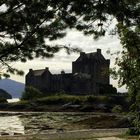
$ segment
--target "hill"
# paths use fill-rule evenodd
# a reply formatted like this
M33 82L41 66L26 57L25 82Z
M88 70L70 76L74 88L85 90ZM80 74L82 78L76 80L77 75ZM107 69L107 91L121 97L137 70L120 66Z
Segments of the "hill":
M11 99L12 97L9 93L2 89L0 89L0 98Z
M9 79L1 79L0 82L0 89L2 89L6 91L11 95L12 95L12 98L20 98L23 91L24 91L25 85L25 84L19 82Z

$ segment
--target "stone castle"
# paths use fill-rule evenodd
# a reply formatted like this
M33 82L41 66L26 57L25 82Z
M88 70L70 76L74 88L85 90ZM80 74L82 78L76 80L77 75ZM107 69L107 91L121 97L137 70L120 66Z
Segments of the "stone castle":
M39 70L34 70L30 69L26 76L26 86L31 86L36 88L45 93L55 93L62 92L62 91L66 93L79 95L80 94L93 94L95 95L102 94L109 91L108 90L116 91L117 90L111 86L113 85L110 85L109 79L109 72L110 60L106 60L102 54L101 49L97 49L97 52L89 53L81 52L79 57L78 57L76 61L72 62L72 73L66 73L63 71L59 74L52 74L49 70L49 68L47 68Z

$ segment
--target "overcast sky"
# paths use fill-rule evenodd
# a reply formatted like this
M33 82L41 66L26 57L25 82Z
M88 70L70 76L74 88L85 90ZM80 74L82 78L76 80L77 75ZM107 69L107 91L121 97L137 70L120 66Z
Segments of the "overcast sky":
M118 36L112 36L107 34L106 36L101 38L97 41L94 40L93 37L85 36L81 33L77 31L73 30L69 31L68 30L67 36L64 38L56 41L50 42L53 44L57 44L69 45L73 47L78 47L82 49L82 51L86 52L95 52L97 48L98 48L102 49L102 53L106 59L110 59L111 60L111 64L110 67L113 67L114 65L114 56L107 55L106 51L108 50L112 51L110 52L112 53L122 49L121 48L120 42ZM25 73L26 74L29 70L30 68L35 69L44 69L45 67L49 67L50 71L53 73L60 73L62 69L63 70L66 72L71 72L72 70L72 61L74 61L78 58L79 54L77 53L73 53L70 55L66 55L68 54L64 51L60 51L60 52L56 54L54 58L48 59L34 59L33 61L29 61L25 63L16 62L13 66L17 68L22 69ZM25 83L25 75L21 77L21 76L12 75L11 78L12 79L20 82ZM111 84L118 88L118 90L119 91L123 92L126 91L125 87L120 88L119 89L115 80L114 82L111 78Z

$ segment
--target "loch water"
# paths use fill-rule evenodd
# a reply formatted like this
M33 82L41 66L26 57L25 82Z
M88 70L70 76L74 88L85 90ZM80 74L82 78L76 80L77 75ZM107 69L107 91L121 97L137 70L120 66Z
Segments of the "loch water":
M93 116L93 114L91 113L85 113L67 112L9 112L1 111L0 114L0 135L14 135L31 134L55 132L62 131L73 130L85 129L89 127L90 126L80 125L78 122ZM76 121L77 123L75 123Z

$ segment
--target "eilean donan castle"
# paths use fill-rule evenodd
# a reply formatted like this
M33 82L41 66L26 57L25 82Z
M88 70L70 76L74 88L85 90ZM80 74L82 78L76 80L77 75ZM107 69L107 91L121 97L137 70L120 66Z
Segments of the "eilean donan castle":
M26 76L26 86L30 86L34 87L47 94L54 93L62 92L62 91L69 94L73 94L77 95L82 94L91 94L95 95L104 94L108 92L108 90L112 90L115 91L117 90L111 86L113 85L110 85L109 79L109 72L110 60L104 58L104 57L101 52L101 49L97 49L97 52L89 53L81 52L79 57L78 57L76 61L72 62L72 73L66 73L63 71L59 74L52 74L47 66L45 69L35 70L30 69Z

